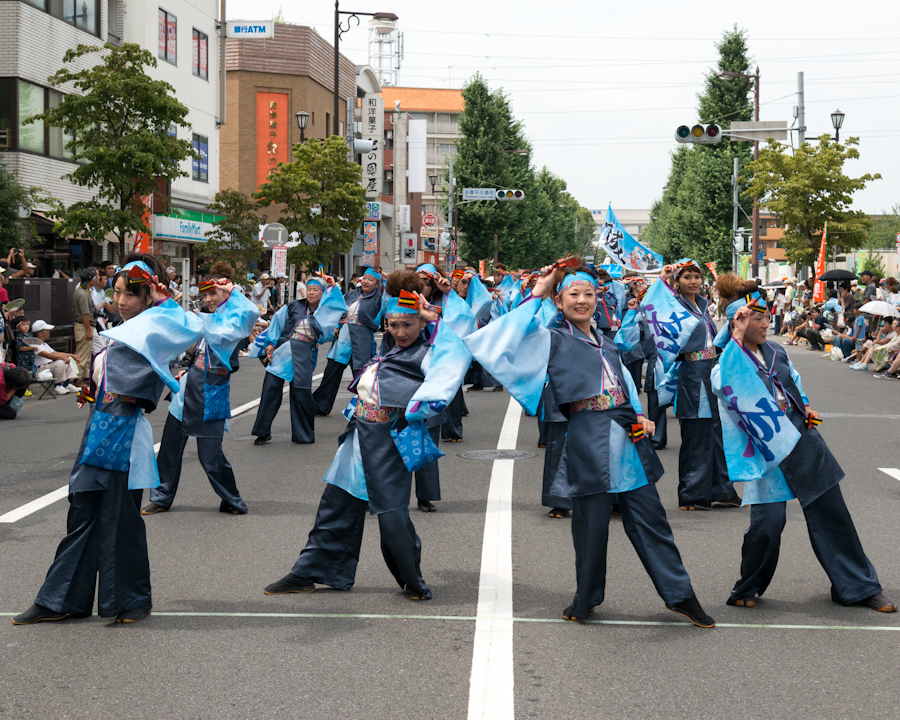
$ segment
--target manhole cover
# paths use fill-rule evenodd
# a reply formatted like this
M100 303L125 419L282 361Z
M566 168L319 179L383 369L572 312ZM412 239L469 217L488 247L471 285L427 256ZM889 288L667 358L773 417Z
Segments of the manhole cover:
M473 451L458 453L458 456L469 459L495 460L496 459L520 459L536 457L537 453L525 451L511 450L484 450L480 451Z

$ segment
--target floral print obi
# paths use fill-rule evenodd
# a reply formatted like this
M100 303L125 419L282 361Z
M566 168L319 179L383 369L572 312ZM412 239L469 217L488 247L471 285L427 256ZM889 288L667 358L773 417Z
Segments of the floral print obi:
M316 340L315 335L310 326L309 315L297 323L289 336L290 339L296 339L308 342L315 342Z
M373 403L358 398L355 413L357 417L368 422L378 423L395 422L401 415L402 409L395 407L381 407Z
M622 390L615 388L616 389L605 390L601 393L590 398L569 403L570 415L584 410L601 411L627 403L628 398Z

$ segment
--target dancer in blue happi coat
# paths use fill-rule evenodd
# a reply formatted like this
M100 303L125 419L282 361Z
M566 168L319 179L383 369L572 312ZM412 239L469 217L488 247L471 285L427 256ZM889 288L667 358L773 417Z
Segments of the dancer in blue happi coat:
M350 289L344 297L349 310L341 321L339 333L327 355L327 363L319 386L313 395L317 415L327 416L331 411L340 388L344 371L349 364L354 377L375 353L374 333L379 329L386 301L381 288L382 277L380 271L369 267L360 278L360 287Z
M594 321L598 330L613 341L620 326L622 316L625 311L626 287L622 282L612 279L608 272L601 268L596 271L599 283L597 308L594 315Z
M723 450L720 418L710 382L710 374L717 361L717 350L713 343L717 330L708 312L708 300L699 294L702 283L702 272L698 263L688 258L663 268L659 281L653 283L641 303L650 329L653 334L665 373L656 381L661 393L660 404L665 405L661 389L677 383L674 400L676 417L681 427L678 494L680 510L709 509L714 502L730 507L740 507L741 501L728 477Z
M233 286L234 269L227 262L221 261L214 264L199 286L199 292L208 310L199 314L204 330L204 336L192 351L188 368L180 377L180 389L171 402L157 458L160 476L160 486L150 491L149 502L141 511L142 516L168 511L173 503L181 477L183 453L189 437L197 438L198 457L214 491L221 499L219 512L246 515L247 507L238 490L233 470L223 452L222 439L230 413L230 376L239 369L238 346L251 332L259 316L259 309Z
M282 390L285 379L290 382L290 406L292 443L309 444L315 442L314 423L316 412L311 385L317 358L317 346L331 338L341 316L347 312L347 306L338 288L329 279L313 277L307 280L307 298L295 300L277 311L267 329L265 352L268 363L257 416L251 433L256 436L255 445L262 445L271 440L271 425L281 405L283 394ZM253 346L258 347L262 342L256 342Z
M809 406L799 375L783 347L765 340L771 320L764 298L754 281L746 282L730 273L719 277L717 286L722 303L726 303L727 324L715 341L726 348L712 374L713 389L718 399L723 425L728 472L734 481L744 481L744 504L752 506L750 524L744 536L739 579L726 603L752 609L771 583L778 562L787 501L797 498L803 510L813 550L831 582L831 599L844 605L860 604L884 613L897 612L897 604L884 595L875 570L866 556L839 487L845 474L815 427L822 420Z
M152 603L146 530L140 511L142 491L159 485L152 430L144 414L154 410L165 387L176 393L179 385L169 371L168 364L194 344L201 336L201 322L169 299L167 287L159 281L167 276L155 256L132 255L114 279L114 304L124 323L101 334L111 341L92 361L88 387L78 398L79 407L91 403L83 438L69 480L69 503L66 534L31 609L13 618L15 625L91 616L97 587L98 615L124 623L136 623L150 614Z
M287 575L264 589L266 594L303 593L314 592L317 582L339 590L350 590L355 581L366 512L378 516L383 557L393 577L412 600L430 599L433 594L420 573L421 543L409 515L412 472L441 454L424 425L424 419L443 410L455 392L472 357L450 326L425 307L421 279L412 272L391 274L386 285L391 296L386 313L387 329L379 355L360 371L350 389L356 396L346 412L350 420L332 464L325 477L326 486L305 548ZM429 338L424 333L427 323L434 323Z
M547 375L558 407L569 416L563 473L558 474L551 491L573 499L572 532L575 555L577 589L572 602L562 613L565 620L584 621L605 598L608 530L612 506L618 495L624 529L667 608L688 617L696 626L713 627L715 621L702 610L680 557L655 486L664 469L645 435L651 434L654 426L643 414L635 386L622 366L616 346L590 326L597 304L597 279L579 259L567 259L543 269L549 273L537 281L530 300L463 341L472 353L533 416ZM542 304L539 299L551 294L557 307L559 327L543 328L538 319Z

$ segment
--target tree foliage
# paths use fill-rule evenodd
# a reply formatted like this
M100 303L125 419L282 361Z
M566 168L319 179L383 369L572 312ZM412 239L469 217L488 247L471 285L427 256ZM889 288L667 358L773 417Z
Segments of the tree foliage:
M240 191L229 189L220 190L215 196L214 201L205 210L223 217L215 222L213 230L207 232L207 241L197 247L198 256L214 261L226 260L237 270L245 268L249 262L259 259L264 249L263 244L253 236L259 232L259 205Z
M817 146L807 142L790 154L789 148L777 142L772 142L760 152L759 160L754 169L754 176L744 195L757 194L768 209L780 216L784 224L784 238L780 242L790 262L812 264L819 249L822 229L827 220L829 247L843 252L859 248L865 243L873 222L864 212L850 209L853 193L864 188L869 181L882 178L880 174L868 174L855 178L845 175L842 168L846 160L859 158L858 138L849 138L845 144L833 143L828 135L822 135Z
M29 188L19 183L17 177L0 160L0 256L6 257L10 248L29 246L34 235L33 222L29 220L22 220L19 216L19 207L31 208L39 204L50 204L53 200L43 191L36 188Z
M732 186L733 158L738 157L739 167L747 168L752 156L752 142L730 142L726 139L715 145L680 145L672 153L672 165L663 196L652 205L650 222L642 235L642 241L664 256L666 263L685 257L691 257L703 263L715 261L721 272L732 267L733 190ZM716 73L728 71L747 75L751 73L746 33L736 27L726 32L718 45L719 57L716 67L709 70L704 81L704 91L698 94L698 115L701 122L718 124L727 130L733 121L745 121L752 119L751 82L749 78L720 78ZM749 198L741 198L742 210L749 214L753 203ZM740 224L747 224L742 213Z
M477 73L463 90L464 110L459 119L460 138L456 142L454 170L458 185L464 187L492 187L524 190L525 200L512 202L483 201L459 206L458 227L463 236L460 240L460 255L469 265L494 256L494 235L498 235L498 257L507 265L518 268L531 268L541 266L569 252L584 252L591 244L595 224L589 210L581 206L566 190L566 183L545 167L537 172L530 164L531 145L525 136L524 127L513 115L508 97L500 90L491 91L482 77Z
M102 242L112 233L118 240L120 257L125 256L125 239L130 234L149 231L142 216L144 210L134 198L153 193L161 182L188 175L180 166L186 158L196 157L190 141L169 136L170 127L190 128L185 120L189 109L176 100L174 88L166 82L151 79L144 70L145 66L156 67L157 61L153 54L136 44L127 43L119 47L108 44L103 47L80 45L64 54L65 65L82 64L85 56L103 53L99 63L86 69L74 71L65 66L48 79L53 87L71 83L78 92L66 94L60 104L25 122L43 121L47 125L62 129L67 139L66 146L77 166L65 177L77 185L91 188L97 193L93 199L75 203L67 208L59 204L55 211L57 233Z
M868 248L876 249L895 248L897 234L900 233L900 204L895 204L890 211L883 212L880 217L873 218L873 225L869 231L866 246Z
M254 195L262 209L275 205L273 210L278 213L277 221L283 224L289 232L298 232L301 238L313 239L314 244L305 243L288 251L288 262L299 265L306 263L312 266L330 262L334 254L349 252L355 240L356 232L365 218L365 192L361 184L361 167L348 159L347 145L341 137L333 136L323 141L314 139L293 146L293 162L279 164L277 169Z

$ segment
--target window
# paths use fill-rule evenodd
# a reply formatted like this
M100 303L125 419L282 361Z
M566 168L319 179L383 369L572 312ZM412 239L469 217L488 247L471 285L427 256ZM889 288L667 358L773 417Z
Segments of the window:
M60 157L68 159L72 159L72 151L64 146L72 137L66 136L61 128L48 127L49 143L48 154L52 157ZM47 90L47 103L48 109L57 107L63 101L63 94L54 90Z
M172 14L160 8L158 14L158 57L165 60L173 64L177 64L177 18Z
M44 111L45 89L22 80L18 80L18 149L31 151L44 154L45 150L44 125L41 121L25 125L24 121L28 118Z
M326 122L325 131L327 137L330 132L331 124L330 113L326 113Z
M192 66L194 75L208 80L208 35L207 35L193 28L192 34L193 54Z
M310 121L311 125L315 125L315 113L313 110L311 113Z
M194 158L192 168L192 179L204 182L208 182L208 138L195 133L193 136L193 149L200 154L200 160Z
M99 9L99 0L25 0L31 5L86 32L99 36L100 32L99 27L100 14Z
M4 106L0 103L0 131L6 131L6 148L23 150L58 158L72 158L72 152L64 146L73 136L66 136L60 128L48 127L41 121L25 124L26 119L59 105L64 97L62 93L35 85L24 80L2 79L0 83L1 94L10 96L10 102ZM13 92L16 82L18 93ZM14 105L13 98L17 98L17 106ZM15 126L12 121L15 116Z

